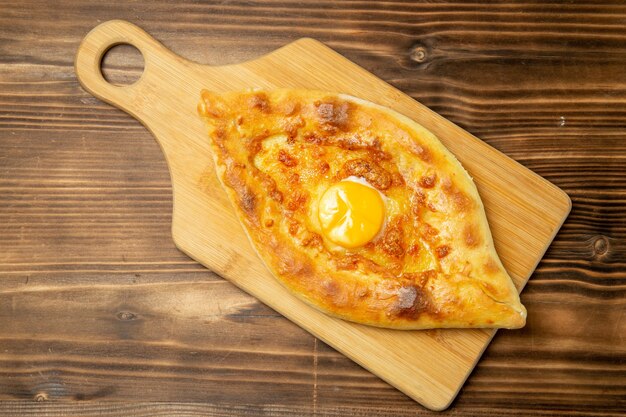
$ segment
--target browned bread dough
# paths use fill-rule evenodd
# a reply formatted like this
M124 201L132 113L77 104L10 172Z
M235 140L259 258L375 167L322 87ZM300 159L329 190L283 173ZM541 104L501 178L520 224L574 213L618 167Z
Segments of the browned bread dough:
M221 94L203 91L198 110L207 123L218 175L255 249L278 280L304 301L328 314L358 323L397 329L492 327L519 328L525 324L526 311L510 278L497 255L479 194L471 178L456 159L431 132L408 118L390 109L346 95L307 90L240 91ZM323 233L317 211L321 196L328 187L349 177L359 177L379 191L385 202L385 225L381 232L367 244L354 248L345 248L330 241Z

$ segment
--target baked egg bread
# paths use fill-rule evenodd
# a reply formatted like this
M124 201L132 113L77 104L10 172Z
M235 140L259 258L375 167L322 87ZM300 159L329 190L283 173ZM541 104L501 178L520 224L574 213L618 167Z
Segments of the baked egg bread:
M457 160L431 132L408 118L390 109L347 95L317 91L284 89L271 91L248 91L219 94L204 90L197 110L206 121L218 176L256 251L276 278L299 298L330 315L358 323L396 329L493 327L518 328L525 324L526 310L520 302L517 290L496 253L483 205L472 179Z

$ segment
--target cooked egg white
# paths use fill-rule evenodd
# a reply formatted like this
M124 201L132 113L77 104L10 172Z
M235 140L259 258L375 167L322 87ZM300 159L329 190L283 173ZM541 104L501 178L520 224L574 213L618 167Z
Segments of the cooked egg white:
M332 183L324 181L310 188L311 198L309 208L309 229L322 235L328 248L335 251L343 251L361 247L383 234L388 220L400 211L398 203L382 193L362 177L350 176L338 182ZM264 170L269 170L268 163L274 164L276 170L281 168L280 164L274 156L281 150L289 147L286 135L278 134L265 139L262 143L262 151L255 156L254 164ZM302 168L299 172L301 180L307 182L309 169ZM285 222L282 227L287 227Z

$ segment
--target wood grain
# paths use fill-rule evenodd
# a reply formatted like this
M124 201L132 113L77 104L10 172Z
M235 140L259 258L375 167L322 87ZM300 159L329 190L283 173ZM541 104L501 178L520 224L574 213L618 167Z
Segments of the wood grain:
M342 92L373 101L407 115L433 133L456 155L473 178L481 194L496 247L502 261L519 289L523 287L570 210L570 201L567 195L553 185L338 54L316 40L305 37L255 60L224 66L206 66L193 63L173 54L140 28L126 21L110 20L97 26L85 36L76 54L75 69L81 85L91 94L127 112L140 121L152 133L164 152L172 180L173 198L172 238L179 249L266 304L428 408L441 411L449 406L495 333L491 330L460 330L400 332L357 325L323 315L293 295L272 276L249 243L217 178L206 134L206 127L196 113L199 92L205 89L221 92L257 87L268 88L306 88ZM132 45L140 51L145 63L144 72L136 82L127 86L115 86L105 80L100 69L102 56L110 47L123 42ZM428 360L427 355L434 355L439 361Z
M81 37L100 21L121 17L137 22L180 55L208 64L226 64L254 58L294 39L314 36L564 189L574 200L571 215L521 296L531 315L524 331L498 334L449 412L460 415L620 415L625 407L626 388L624 307L626 243L626 182L624 128L624 6L620 4L467 3L279 2L210 4L124 3L93 4L65 1L49 8L34 2L4 2L0 9L0 256L0 289L3 298L0 331L0 384L2 413L9 415L218 415L317 414L415 415L428 413L404 396L179 253L170 240L171 191L165 162L151 136L130 117L92 98L80 89L73 75L72 60ZM223 331L193 327L183 315L146 317L146 300L154 300L164 290L184 294L191 284L210 285L222 312L216 319ZM278 375L262 371L268 355L262 346L271 346L285 360L277 363ZM126 341L119 335L142 320L156 320L163 328L130 330L137 338ZM124 76L141 72L132 61L124 64L111 61L112 70ZM221 372L213 362L224 346L235 346L240 355L224 357ZM97 401L113 399L141 401L163 400L169 403L123 405ZM180 343L202 333L204 349ZM173 342L169 348L149 346L155 339ZM43 299L56 301L53 310L37 304ZM238 316L236 330L228 324L228 314ZM144 319L119 320L126 311ZM258 330L258 320L266 320L267 331ZM221 389L221 374L231 382ZM92 336L104 325L102 338ZM98 301L75 306L82 299Z

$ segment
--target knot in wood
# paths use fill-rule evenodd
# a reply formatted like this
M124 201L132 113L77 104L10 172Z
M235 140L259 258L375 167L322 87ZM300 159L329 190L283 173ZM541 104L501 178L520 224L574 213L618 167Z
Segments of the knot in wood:
M426 59L427 53L426 48L420 45L416 45L411 48L410 55L411 60L412 60L418 63L423 63Z
M45 392L41 392L36 394L35 393L34 400L38 402L47 401L49 398L47 393Z
M137 315L131 312L126 311L122 311L116 314L117 318L122 321L131 321L136 319L137 317Z
M599 236L594 242L593 245L594 255L597 256L601 257L607 254L609 250L609 241L607 237L603 236Z

